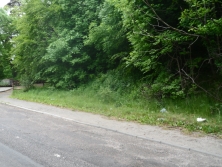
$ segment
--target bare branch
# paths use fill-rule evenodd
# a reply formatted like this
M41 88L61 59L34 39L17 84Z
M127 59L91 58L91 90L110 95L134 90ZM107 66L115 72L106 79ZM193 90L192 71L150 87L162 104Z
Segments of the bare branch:
M190 76L182 69L181 70L187 77L191 79L192 83L194 84L201 89L207 94L215 99L220 102L222 102L222 100L214 95L212 94L208 91L196 83L194 79Z
M199 38L199 36L197 36L197 38L190 44L188 48L190 48Z
M175 30L175 31L185 35L196 37L197 37L201 36L199 35L188 33L182 30L178 29L174 27L173 27L167 23L159 16L151 5L148 0L143 0L146 5L152 10L155 15L158 21L159 20L160 21L167 26L172 29Z

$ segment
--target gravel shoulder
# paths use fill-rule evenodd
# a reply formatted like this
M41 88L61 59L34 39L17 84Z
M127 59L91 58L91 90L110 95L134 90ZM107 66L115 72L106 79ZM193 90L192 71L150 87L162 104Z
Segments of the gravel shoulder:
M199 137L187 135L184 135L181 131L176 129L170 130L165 129L155 126L143 125L131 122L112 120L102 116L84 112L74 111L69 110L47 105L31 102L9 98L13 90L12 89L5 91L1 91L2 90L0 87L0 103L6 104L12 106L25 109L29 112L37 112L43 114L49 115L53 117L57 117L62 119L69 120L82 124L98 127L125 134L132 136L134 136L148 140L162 143L168 145L185 149L192 150L203 153L219 157L222 157L222 140L211 136L203 136Z

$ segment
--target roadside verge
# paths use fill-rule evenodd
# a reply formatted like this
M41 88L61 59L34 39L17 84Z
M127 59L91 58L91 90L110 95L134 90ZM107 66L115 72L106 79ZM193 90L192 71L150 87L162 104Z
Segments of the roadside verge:
M179 130L165 130L159 127L139 124L135 123L115 120L111 120L107 118L102 116L89 113L82 112L76 111L72 111L68 109L65 109L47 105L31 102L14 99L8 98L12 92L12 90L0 93L0 103L20 108L30 111L48 115L59 118L64 119L68 121L73 121L77 123L96 127L114 131L125 134L144 139L151 141L158 142L177 147L181 148L195 151L210 155L216 156L218 157L222 157L222 140L210 136L198 137L190 136L182 134Z

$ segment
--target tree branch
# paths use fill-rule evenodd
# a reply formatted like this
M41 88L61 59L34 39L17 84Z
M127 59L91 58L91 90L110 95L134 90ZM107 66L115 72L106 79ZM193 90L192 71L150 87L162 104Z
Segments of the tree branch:
M215 99L220 102L222 102L222 100L214 95L212 94L208 91L196 83L194 79L190 76L182 69L181 70L187 77L191 79L193 84L194 84L201 89L207 94Z
M178 29L174 27L173 27L167 23L159 16L151 5L148 0L143 0L146 5L150 8L155 15L157 19L167 26L173 30L178 32L182 34L194 37L198 37L201 35L199 35L188 33L182 30Z

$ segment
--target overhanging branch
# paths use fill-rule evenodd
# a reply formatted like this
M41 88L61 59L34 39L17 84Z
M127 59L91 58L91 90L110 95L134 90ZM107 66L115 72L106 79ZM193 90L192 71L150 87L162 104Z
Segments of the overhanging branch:
M155 15L157 20L161 21L162 23L171 29L175 31L181 33L179 34L189 35L187 36L198 37L196 38L200 37L200 35L188 33L188 32L181 30L170 25L163 20L156 12L152 6L149 2L148 0L143 0L146 5L150 8Z

